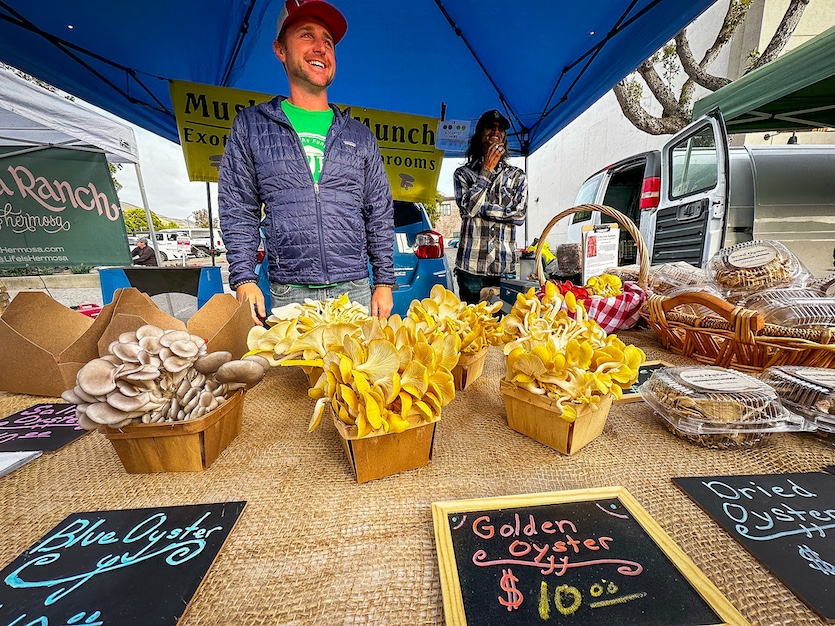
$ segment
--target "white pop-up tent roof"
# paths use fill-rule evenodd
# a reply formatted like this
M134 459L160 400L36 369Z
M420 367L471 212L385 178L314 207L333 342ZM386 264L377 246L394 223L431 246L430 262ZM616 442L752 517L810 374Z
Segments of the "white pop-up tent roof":
M0 71L0 146L19 146L21 150L4 153L3 157L53 147L69 149L103 151L110 162L134 165L145 209L153 246L160 264L160 257L154 233L151 214L140 169L138 149L133 129L30 82L9 71Z
M0 142L0 146L31 146L73 148L83 146L93 146L103 151L110 162L135 164L140 161L133 129L122 124L23 79L9 71L0 71Z

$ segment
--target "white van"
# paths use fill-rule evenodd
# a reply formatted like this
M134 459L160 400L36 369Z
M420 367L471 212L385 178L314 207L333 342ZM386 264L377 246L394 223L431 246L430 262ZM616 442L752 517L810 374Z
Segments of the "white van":
M189 256L190 252L189 246L186 246L178 244L179 233L177 231L165 230L155 231L156 244L160 254L160 259L164 262L171 259L176 259L180 260ZM149 245L153 246L150 241L150 236L148 232L142 233L135 233L139 237L145 237L149 239Z
M641 153L620 161L590 176L581 187L574 204L592 203L609 205L623 212L638 225L648 248L652 264L681 261L701 267L721 248L752 239L780 240L819 278L832 269L835 245L835 145L729 146L724 122L718 111L714 111L683 129L660 150ZM613 221L599 212L575 213L568 230L567 241L574 244L582 241L582 227ZM620 265L636 262L635 246L627 232L621 232Z
M191 254L196 257L209 257L214 249L215 255L221 254L225 254L226 250L222 237L222 234L219 228L213 228L210 233L210 228L180 228L176 229L164 229L159 232L174 232L191 240ZM211 235L213 235L214 241L212 241Z

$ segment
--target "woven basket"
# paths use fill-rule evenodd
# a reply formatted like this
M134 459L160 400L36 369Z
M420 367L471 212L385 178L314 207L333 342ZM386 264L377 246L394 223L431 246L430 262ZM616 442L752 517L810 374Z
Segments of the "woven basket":
M535 265L540 286L545 285L546 279L541 261L541 254L547 236L555 225L564 218L579 212L597 211L614 219L630 234L636 243L639 269L638 285L643 289L647 290L650 262L649 255L644 241L637 226L628 217L610 206L591 204L583 204L565 210L556 215L545 227L539 239L535 254Z
M774 365L798 365L817 367L835 368L835 328L815 329L804 329L764 323L763 315L756 311L736 306L709 294L692 292L670 297L653 295L645 302L641 312L642 316L656 331L663 347L676 354L688 356L700 362L755 373ZM676 309L685 307L691 310L697 306L706 307L716 315L696 316Z

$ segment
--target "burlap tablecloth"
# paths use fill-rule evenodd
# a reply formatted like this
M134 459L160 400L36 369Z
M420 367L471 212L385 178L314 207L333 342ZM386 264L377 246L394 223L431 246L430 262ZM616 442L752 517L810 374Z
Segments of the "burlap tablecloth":
M0 480L0 567L4 567L72 512L245 500L249 504L183 618L182 625L370 624L399 625L443 624L444 617L430 505L434 501L623 485L752 624L793 626L824 623L672 483L672 476L686 476L817 471L835 461L833 444L811 435L783 434L758 450L710 451L679 439L666 430L643 402L619 405L612 408L604 434L570 458L509 429L497 384L505 369L500 349L490 349L483 376L444 409L435 440L433 459L427 467L357 485L331 422L309 435L306 430L314 402L306 397L307 379L297 368L276 368L246 396L242 433L209 469L199 473L128 475L109 443L100 433L89 434L54 454L47 454ZM661 350L651 331L619 333L622 338L642 346L650 357L680 363L688 361ZM0 393L0 415L7 415L44 399Z

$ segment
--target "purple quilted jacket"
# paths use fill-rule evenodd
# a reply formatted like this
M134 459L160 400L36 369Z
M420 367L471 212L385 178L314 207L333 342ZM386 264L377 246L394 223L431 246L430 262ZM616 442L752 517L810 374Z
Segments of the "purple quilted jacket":
M334 119L326 139L324 166L318 184L314 183L301 143L280 105L284 97L277 97L270 101L244 109L236 116L220 167L218 195L220 222L227 250L231 287L256 279L257 253L262 202L264 206L264 225L270 282L320 285L367 278L370 259L374 284L395 284L393 264L394 230L392 194L376 140L368 128L333 105Z

